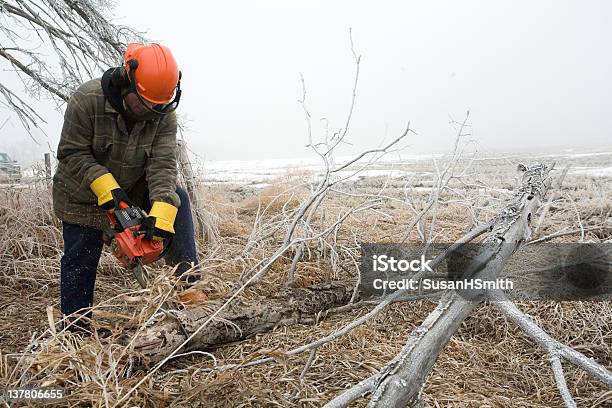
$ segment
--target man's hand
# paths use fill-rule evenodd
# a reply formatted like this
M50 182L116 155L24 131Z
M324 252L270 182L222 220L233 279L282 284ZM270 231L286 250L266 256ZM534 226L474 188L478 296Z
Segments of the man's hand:
M160 240L173 236L175 232L173 226L178 210L174 205L163 202L154 202L148 216L142 223L139 230L140 233L144 234L145 239Z
M111 191L112 199L101 205L100 206L107 211L112 210L116 210L120 209L120 203L123 202L129 206L133 206L129 199L125 191L122 188L118 188Z
M118 184L111 173L106 173L93 181L90 186L92 190L98 198L98 205L102 208L108 211L111 210L116 210L120 209L120 203L125 202L128 206L132 205L126 193Z

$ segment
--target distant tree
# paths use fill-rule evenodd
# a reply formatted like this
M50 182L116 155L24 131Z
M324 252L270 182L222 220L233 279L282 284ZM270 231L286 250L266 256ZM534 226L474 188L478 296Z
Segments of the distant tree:
M59 104L66 102L74 89L84 80L97 76L107 67L118 64L128 41L142 38L138 33L127 27L116 25L110 22L108 14L112 9L112 2L104 0L0 0L0 61L4 60L7 67L0 66L5 72L7 68L17 72L24 86L23 92L9 88L5 74L0 79L0 105L15 113L27 131L45 121L30 104L24 95L37 100L45 93Z

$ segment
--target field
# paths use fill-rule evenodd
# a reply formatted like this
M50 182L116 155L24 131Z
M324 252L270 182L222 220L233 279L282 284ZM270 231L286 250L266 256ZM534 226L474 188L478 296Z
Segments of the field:
M153 280L147 290L141 290L129 272L119 267L110 253L104 252L98 271L93 326L96 332L83 338L61 330L59 308L59 266L62 253L61 222L53 216L50 189L44 180L32 180L17 186L5 185L0 189L0 358L0 387L61 387L70 394L56 406L224 407L229 406L321 406L346 389L378 371L401 350L409 335L436 306L433 300L414 300L394 303L364 324L313 351L286 355L288 351L333 333L371 310L375 305L363 302L317 314L312 322L279 326L238 342L175 357L151 374L155 361L133 349L135 337L159 318L158 307L164 300L177 309L201 308L212 314L219 301L228 297L261 261L270 258L281 245L295 209L308 198L320 177L316 165L274 168L255 173L247 166L230 177L228 165L206 170L199 178L197 191L209 229L208 240L199 235L202 281L188 290L172 276L172 269L159 262L148 268ZM313 238L281 254L257 283L244 288L235 299L252 305L279 294L290 280L297 289L334 282L355 285L359 243L412 241L454 242L474 226L494 218L513 191L519 163L555 162L553 185L545 198L546 212L532 221L533 238L556 242L603 242L612 239L611 221L612 201L612 153L586 154L475 156L452 159L452 176L441 185L441 176L449 157L426 158L379 162L353 175L354 166L335 176L342 179L324 197L312 217L295 225L295 235ZM493 305L485 301L463 323L438 358L422 392L426 407L554 407L563 405L545 353ZM609 301L589 302L523 301L516 304L553 337L612 370L612 305ZM612 406L612 390L571 364L564 364L567 384L578 406ZM275 357L273 362L240 366L267 356ZM362 397L354 406L365 406L368 400ZM230 321L225 330L237 330Z

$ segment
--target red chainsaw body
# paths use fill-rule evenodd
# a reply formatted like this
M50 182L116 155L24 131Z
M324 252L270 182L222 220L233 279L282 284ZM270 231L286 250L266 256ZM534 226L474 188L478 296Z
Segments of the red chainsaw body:
M139 233L140 224L138 221L143 218L138 214L142 210L131 208L124 203L121 203L121 209L114 212L107 213L110 222L114 232L110 245L112 253L120 262L125 267L132 267L139 260L144 264L149 264L158 259L163 250L163 241L151 240L145 239L143 234Z
M138 231L139 226L133 226L121 232L116 233L111 243L111 251L124 267L131 267L139 259L144 264L149 264L155 261L159 256L163 250L163 241L148 240L143 238L143 235L135 235L134 232Z

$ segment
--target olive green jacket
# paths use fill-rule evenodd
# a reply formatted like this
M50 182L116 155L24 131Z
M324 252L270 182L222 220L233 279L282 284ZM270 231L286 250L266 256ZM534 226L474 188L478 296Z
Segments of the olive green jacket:
M53 205L56 216L66 222L103 230L108 224L105 212L97 206L97 198L90 188L92 181L108 172L112 173L119 184L139 206L141 198L130 196L131 191L148 191L150 202L161 201L180 207L180 200L176 192L177 175L176 152L176 138L177 126L175 113L170 113L161 119L137 122L129 134L124 120L104 97L100 78L83 83L70 98L65 114L63 127L57 153L59 164L53 180Z

